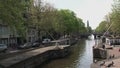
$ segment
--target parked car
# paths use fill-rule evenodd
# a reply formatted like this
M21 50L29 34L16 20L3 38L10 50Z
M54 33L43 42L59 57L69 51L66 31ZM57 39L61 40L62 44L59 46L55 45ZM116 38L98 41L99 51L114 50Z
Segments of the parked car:
M42 44L47 44L51 42L51 40L47 38L45 39L43 39Z
M3 44L0 44L0 52L6 52L7 50L7 45Z
M32 47L32 43L28 42L28 43L23 44L25 45L21 45L17 48L21 49L30 48Z
M32 42L32 47L39 47L40 45L40 43L38 42L34 42L33 44Z

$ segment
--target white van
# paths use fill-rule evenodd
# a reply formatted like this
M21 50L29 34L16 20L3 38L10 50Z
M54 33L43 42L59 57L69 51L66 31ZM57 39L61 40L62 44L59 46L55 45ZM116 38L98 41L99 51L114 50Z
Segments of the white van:
M51 40L47 38L48 39L43 39L42 43L44 44L52 42L51 41Z

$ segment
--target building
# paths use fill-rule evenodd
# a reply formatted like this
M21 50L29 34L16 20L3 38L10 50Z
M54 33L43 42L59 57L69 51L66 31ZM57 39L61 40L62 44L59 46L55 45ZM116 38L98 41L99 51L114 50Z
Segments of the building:
M9 46L12 44L15 44L13 45L17 44L17 40L16 35L13 34L11 30L10 32L10 28L6 25L0 24L0 44L5 44Z
M13 33L13 29L12 31L7 25L0 24L0 44L5 44L9 46L7 47L15 47L22 44L23 42L23 39L18 35L16 30L15 29ZM29 42L34 42L38 40L38 33L36 29L32 27L28 28L28 29L26 33L26 42L23 43Z
M113 37L115 38L110 37L108 38L106 38L106 44L111 45L120 45L120 37Z
M29 27L29 28L26 33L27 33L26 37L26 41L29 42L36 42L38 39L38 30L37 32L36 28L32 27Z
M91 27L89 25L89 21L87 19L87 28Z

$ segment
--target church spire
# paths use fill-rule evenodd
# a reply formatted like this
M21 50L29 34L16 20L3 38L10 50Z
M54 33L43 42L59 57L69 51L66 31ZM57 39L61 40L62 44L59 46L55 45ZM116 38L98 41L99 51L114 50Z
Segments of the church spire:
M87 27L89 27L89 21L87 19Z

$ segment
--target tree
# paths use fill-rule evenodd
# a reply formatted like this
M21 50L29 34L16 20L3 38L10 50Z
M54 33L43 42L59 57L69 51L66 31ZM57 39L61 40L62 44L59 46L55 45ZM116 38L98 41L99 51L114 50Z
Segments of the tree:
M61 31L65 33L65 34L69 34L75 31L77 30L75 29L79 29L78 28L76 24L78 24L77 19L74 13L75 12L73 12L69 10L60 10L59 12L60 16L59 14L60 18L59 18L61 23L59 23L61 27L60 29L64 31ZM76 25L76 26L75 27L75 25Z
M107 29L110 28L109 31L110 33L119 34L120 34L120 26L119 28L120 24L120 0L114 0L114 4L112 5L113 7L112 8L112 12L105 16L106 18L106 20L101 22L100 24L96 29L96 31L100 32L104 32L106 28Z
M100 32L104 33L107 29L107 22L106 21L102 21L96 29L95 31L98 32Z
M23 14L26 10L28 6L29 8L28 4L30 4L28 2L32 1L30 0L21 0L23 1L19 0L0 0L0 19L2 22L2 24L8 25L11 29L11 31L16 32L14 30L16 29L18 34L22 36L26 34L24 34L25 30L25 25L24 27L25 20L23 15L25 14Z
M120 34L120 26L119 28L120 24L120 0L114 0L113 8L112 9L112 13L110 15L110 19L112 26L111 28L112 32L116 34ZM114 24L112 24L112 23L113 23Z
M35 5L34 9L35 13L34 11L35 20L36 20L34 24L35 24L37 29L38 29L38 32L39 38L42 38L43 35L50 35L52 38L51 33L52 35L52 29L54 32L53 28L53 24L55 20L55 13L56 9L50 4L48 3L44 3L43 5L43 2L39 0L38 1L36 5ZM40 35L41 35L41 36L40 37Z
M23 37L27 36L26 35L26 32L29 28L30 26L35 27L38 31L39 38L43 36L43 35L48 36L48 35L52 37L56 36L55 35L55 34L59 35L63 36L61 35L66 35L66 34L70 35L76 33L81 33L86 32L86 28L82 20L83 19L78 18L73 11L64 9L60 10L59 10L55 8L49 3L44 3L43 1L39 0L0 0L0 19L2 22L10 27L12 31L16 31L13 29L16 29L17 33Z
M86 33L87 32L87 28L86 28L84 23L83 23L82 19L78 18L79 26L78 24L79 29L79 33Z

